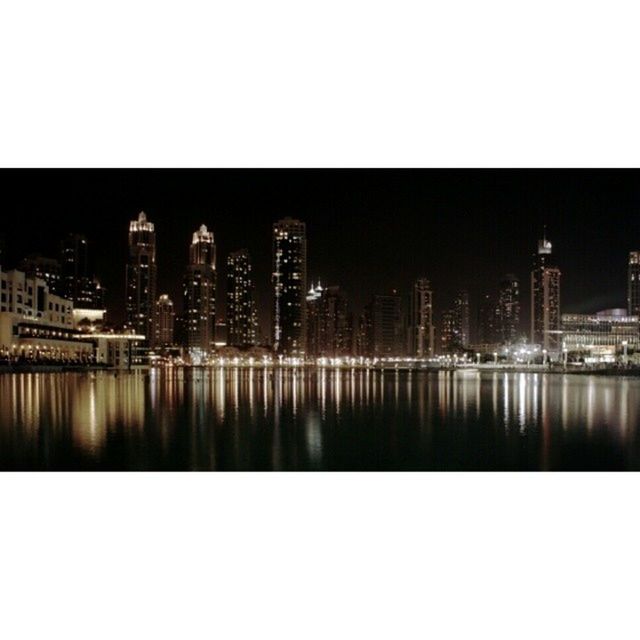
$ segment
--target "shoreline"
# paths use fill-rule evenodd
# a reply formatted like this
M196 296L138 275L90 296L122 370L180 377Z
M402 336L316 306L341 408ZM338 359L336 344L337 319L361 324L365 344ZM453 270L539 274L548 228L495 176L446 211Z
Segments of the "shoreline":
M433 373L468 374L485 373L530 373L560 375L586 375L610 377L640 377L640 367L626 368L609 367L592 369L553 367L545 367L541 365L521 366L513 366L445 367L437 367L377 366L373 367L357 366L349 366L335 367L319 365L307 365L297 366L285 365L253 366L241 365L224 365L223 369L262 369L266 368L270 370L332 370L339 369L345 371L357 370L378 372ZM13 365L0 365L0 374L49 373L83 373L106 372L116 374L141 373L147 373L153 370L163 369L167 367L140 367L132 369L119 369L98 365L47 365L15 364ZM218 370L219 366L194 365L170 367L177 370Z

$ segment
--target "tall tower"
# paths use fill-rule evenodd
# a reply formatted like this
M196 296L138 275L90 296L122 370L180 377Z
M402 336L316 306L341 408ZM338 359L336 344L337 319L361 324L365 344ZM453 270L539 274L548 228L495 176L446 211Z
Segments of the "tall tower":
M371 353L374 357L396 357L405 355L406 345L405 328L404 324L402 299L394 289L391 294L385 295L378 294L374 295L365 312L371 317L368 323L371 334L368 340Z
M545 237L538 242L538 249L531 274L531 342L539 344L549 352L557 352L560 347L560 284L561 272L552 262L552 245Z
M467 290L462 290L457 293L454 301L455 323L455 332L457 336L457 340L460 347L467 347L470 342L470 314L469 295Z
M129 254L126 272L126 309L127 327L139 334L144 335L152 347L155 341L154 333L157 271L156 260L156 237L154 224L148 221L145 212L140 212L137 220L131 221L129 228Z
M628 286L627 303L629 315L640 315L640 251L633 251L629 253L628 268Z
M155 344L159 347L168 347L174 343L174 331L175 315L173 302L167 294L161 294L156 303L156 338Z
M252 272L252 267L249 252L245 249L230 253L227 259L227 301L226 314L228 333L228 344L243 347L255 345L256 339L257 319L253 293L254 287Z
M431 286L428 278L420 278L415 281L410 295L408 328L409 332L409 355L421 358L434 356L433 296Z
M273 268L272 279L274 288L273 329L274 350L284 355L295 356L304 355L306 348L306 307L305 303L307 267L307 250L306 227L304 222L287 217L273 224Z
M519 279L513 274L507 274L500 282L499 289L497 314L498 326L498 336L502 344L511 344L515 342L518 335L520 319Z
M213 233L208 231L206 226L202 225L193 235L189 251L189 261L184 280L184 318L187 347L191 349L199 349L206 353L210 349L215 337L215 299L216 277L216 251Z

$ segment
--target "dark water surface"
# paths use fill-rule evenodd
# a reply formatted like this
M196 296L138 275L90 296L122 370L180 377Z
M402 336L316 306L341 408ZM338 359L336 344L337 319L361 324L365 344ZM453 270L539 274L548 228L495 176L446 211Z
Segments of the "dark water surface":
M544 470L640 469L640 444L638 434L640 379L528 373L425 372L307 371L228 369L220 370L153 371L147 374L73 373L0 375L0 469L53 470Z

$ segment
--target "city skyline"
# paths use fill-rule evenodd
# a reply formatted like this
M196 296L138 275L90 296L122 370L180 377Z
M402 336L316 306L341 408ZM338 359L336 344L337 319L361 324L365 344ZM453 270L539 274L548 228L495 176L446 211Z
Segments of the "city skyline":
M594 312L604 308L626 306L626 265L628 252L635 249L633 228L636 224L632 211L640 198L630 171L347 171L208 171L171 171L120 171L80 172L88 176L76 198L62 188L72 172L29 172L33 181L56 185L35 198L44 204L38 210L68 210L62 225L41 214L38 224L41 234L23 234L20 229L35 215L13 216L5 226L6 268L17 266L29 253L56 258L59 243L70 234L80 234L88 239L90 271L103 285L112 322L124 321L121 260L127 249L123 228L143 209L157 228L157 296L164 292L182 306L182 277L187 262L186 249L192 230L205 223L215 235L220 269L231 252L246 246L252 257L256 306L261 335L270 335L272 323L270 226L288 214L306 223L309 246L308 279L339 287L347 293L355 314L360 314L373 295L389 293L393 289L407 294L419 276L430 279L436 318L453 306L459 290L469 290L473 320L486 293L496 295L500 281L512 272L521 283L518 333L528 333L530 311L528 285L533 247L546 223L562 275L562 312ZM575 195L578 185L590 195L592 211L598 205L610 212L609 220L619 217L620 224L608 224L586 248L583 237L595 231L580 206L587 195ZM265 200L256 196L255 223L247 225L245 183L257 185ZM190 181L206 192L212 187L210 201L195 215ZM391 199L404 213L384 218L390 233L378 219ZM454 222L436 213L462 207L471 213ZM217 300L225 301L224 273L217 283ZM125 210L127 200L145 200L137 211ZM115 203L108 217L86 214L90 210L111 209L110 203ZM507 208L505 191L523 193ZM376 181L391 190L377 204L372 201L382 190ZM273 192L287 180L291 183L278 200ZM545 186L534 200L523 198L541 184ZM348 201L351 207L341 217L335 207ZM419 215L426 198L431 205L431 215ZM301 193L305 185L313 187L303 205ZM486 215L487 205L496 201L495 216ZM556 202L545 214L541 202ZM171 196L158 207L157 199L169 192ZM224 317L224 304L218 304L218 318ZM238 201L232 209L229 202L235 192ZM9 191L15 187L3 173ZM366 243L355 242L358 236L366 237ZM267 221L268 212L280 213ZM363 220L366 209L374 214ZM450 246L459 237L460 247ZM523 215L530 225L519 223ZM561 209L567 213L551 215ZM473 241L464 240L475 233Z

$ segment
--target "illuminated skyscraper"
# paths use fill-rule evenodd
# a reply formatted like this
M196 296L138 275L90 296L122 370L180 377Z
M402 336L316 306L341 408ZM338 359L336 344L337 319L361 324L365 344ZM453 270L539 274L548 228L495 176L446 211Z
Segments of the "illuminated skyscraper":
M628 282L627 305L629 315L637 316L640 315L640 251L633 251L629 253L628 270Z
M296 356L304 355L306 348L306 301L307 253L306 226L304 222L287 217L273 224L273 271L272 275L274 290L273 329L274 349L283 355Z
M540 345L549 352L558 352L560 348L561 325L560 304L560 284L561 272L553 263L551 258L552 248L551 242L544 237L538 244L538 251L535 257L533 269L531 273L531 342Z
M189 251L189 263L184 280L184 317L187 347L191 349L198 349L204 352L209 351L215 338L215 300L216 278L216 250L213 233L208 231L207 226L203 225L193 235Z
M461 348L460 336L458 328L458 315L456 309L449 309L442 312L440 335L440 352L444 354L459 352Z
M156 337L155 344L159 347L166 347L171 346L174 342L174 328L175 318L174 305L168 294L161 294L156 303Z
M254 288L251 259L247 249L243 249L230 254L227 259L227 299L226 314L228 333L228 344L242 347L256 345L256 338L257 320L254 299Z
M476 343L478 346L483 345L493 345L500 342L499 334L498 311L498 307L494 295L490 294L485 294L481 297L477 312L477 330Z
M512 344L517 340L520 320L520 309L519 282L517 277L511 274L507 274L500 282L499 289L497 314L498 328L498 336L502 344Z
M469 295L467 290L460 290L457 294L454 300L455 325L454 329L458 346L463 347L467 347L470 342L470 314Z
M421 358L434 356L433 296L430 281L426 278L419 278L414 283L410 296L408 325L409 355Z
M155 340L155 313L157 272L156 259L156 237L154 224L148 221L145 212L140 212L137 220L130 221L128 242L129 246L129 253L126 274L126 320L127 328L132 330L137 334L144 335L152 347Z
M347 298L343 290L338 286L322 287L319 283L316 287L312 286L307 295L307 354L313 357L327 357L334 358L353 354L352 320L348 310Z

